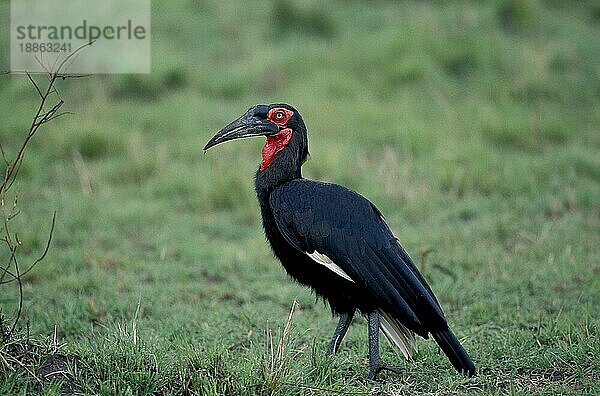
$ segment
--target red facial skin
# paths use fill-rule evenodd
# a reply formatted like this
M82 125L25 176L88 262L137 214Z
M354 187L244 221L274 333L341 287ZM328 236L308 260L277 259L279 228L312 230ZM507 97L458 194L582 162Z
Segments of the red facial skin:
M280 131L276 134L272 136L268 136L265 144L262 150L262 160L260 166L260 171L265 170L271 163L275 157L275 155L285 148L292 136L292 129L286 127L288 121L293 116L294 112L285 108L272 108L267 115L267 119L280 127Z

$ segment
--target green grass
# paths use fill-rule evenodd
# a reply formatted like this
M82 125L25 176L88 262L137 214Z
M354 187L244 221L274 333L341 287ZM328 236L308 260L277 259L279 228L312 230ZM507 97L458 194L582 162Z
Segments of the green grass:
M146 76L99 76L62 82L59 87L73 115L51 122L33 141L17 185L22 213L14 222L23 243L21 262L27 263L43 249L53 211L57 210L57 224L49 257L25 278L25 307L21 324L37 339L56 339L67 366L68 388L52 375L39 383L23 370L8 370L0 361L0 394L79 392L85 394L373 394L594 394L600 392L600 214L600 8L592 2L528 1L440 2L264 1L251 5L211 0L200 2L153 2L153 73ZM203 156L202 147L212 134L252 104L287 101L300 110L309 129L311 158L304 168L305 176L340 183L359 191L377 204L438 295L452 326L476 362L480 375L469 380L455 373L433 342L420 340L417 358L406 363L382 342L383 358L404 368L402 375L383 374L379 383L367 382L367 337L364 320L357 319L335 359L323 355L336 323L325 306L288 278L264 242L252 180L263 142L259 139L222 145ZM36 92L23 76L0 77L0 142L13 154L37 103ZM0 311L10 318L16 309L16 289L1 286ZM299 301L288 334L283 334L293 300ZM31 368L44 375L44 364L32 362ZM0 14L8 13L8 2L0 2ZM6 37L8 26L2 24L0 34Z

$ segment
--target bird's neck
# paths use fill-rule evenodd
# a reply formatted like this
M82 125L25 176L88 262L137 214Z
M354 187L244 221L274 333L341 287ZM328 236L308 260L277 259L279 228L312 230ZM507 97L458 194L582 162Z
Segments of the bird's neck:
M273 190L279 186L292 180L302 178L301 167L306 159L308 151L308 144L305 130L301 130L295 129L288 141L285 142L284 148L276 152L265 168L262 163L256 173L255 180L255 189L259 199L268 201L268 197Z
M287 166L277 166L281 163L275 163L263 170L258 169L255 176L255 189L260 202L268 202L269 195L274 189L283 184L292 180L302 178L301 169L299 166L295 167Z

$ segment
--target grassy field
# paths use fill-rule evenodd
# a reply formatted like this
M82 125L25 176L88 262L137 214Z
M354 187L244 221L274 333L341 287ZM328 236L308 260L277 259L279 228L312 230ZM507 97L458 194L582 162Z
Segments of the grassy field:
M197 2L153 2L153 72L148 75L93 76L59 83L66 109L76 113L48 124L33 141L16 185L21 213L13 222L22 242L21 263L30 262L44 248L53 211L58 212L54 238L47 259L25 278L25 304L20 326L52 351L55 342L62 345L57 352L27 362L40 381L21 368L8 368L0 359L0 394L199 394L203 395L464 394L598 394L600 387L600 9L597 3L523 0L470 2L261 1L256 4L208 0ZM469 379L455 373L433 342L420 340L417 358L407 363L382 342L382 357L405 368L401 375L384 373L379 382L367 382L367 331L364 319L356 319L338 355L329 360L323 355L336 323L327 307L289 279L264 242L252 177L259 161L262 138L227 144L203 155L202 147L214 132L254 104L286 101L300 110L309 129L311 158L304 167L304 176L344 184L371 199L380 209L437 294L454 329L479 367L479 376ZM0 81L0 142L13 156L37 105L37 93L24 76L1 76ZM0 311L8 318L14 317L18 294L14 285L0 285ZM299 302L286 333L285 328L293 301ZM2 1L0 14L8 14L9 2ZM6 53L0 51L0 65L8 65ZM7 37L8 25L1 24L0 37ZM52 376L50 366L67 373Z

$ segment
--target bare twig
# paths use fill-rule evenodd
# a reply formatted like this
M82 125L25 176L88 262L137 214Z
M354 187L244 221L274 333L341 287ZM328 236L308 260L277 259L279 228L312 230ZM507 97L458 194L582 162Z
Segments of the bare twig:
M21 274L20 276L18 261L15 255L13 259L14 261L16 280L18 285L19 295L20 297L18 303L18 308L16 316L16 320L13 323L9 332L9 335L13 333L17 325L18 321L21 315L23 306L23 288Z
M2 334L4 339L10 338L15 331L23 310L23 277L38 265L47 255L54 232L56 220L56 211L53 215L51 226L45 246L40 256L31 263L24 272L21 269L17 253L21 245L18 234L11 231L10 223L19 213L17 206L17 201L16 197L11 208L6 207L7 194L15 182L23 162L27 148L35 135L43 125L71 112L59 112L64 103L55 84L58 79L77 78L82 75L69 75L65 72L71 61L75 59L81 50L94 42L90 42L77 48L60 62L56 62L49 70L45 65L41 65L46 71L47 83L44 88L27 71L21 72L26 75L38 94L40 100L29 127L14 157L9 159L3 146L0 144L0 153L5 166L4 175L0 176L0 214L2 218L0 244L4 245L7 250L7 258L0 268L0 285L16 282L18 290L18 305L15 318L7 333L2 328ZM23 365L17 359L18 364ZM0 325L4 327L3 321Z
M48 121L51 121L63 116L68 115L73 115L74 113L69 111L65 111L55 115L48 119Z
M27 72L26 74L31 83L33 84L37 91L41 99L42 97L43 99L43 95L39 87L35 81L32 77L30 73Z
M44 249L41 255L24 271L20 273L20 277L24 276L28 273L38 264L45 258L49 250L55 226L56 216L56 212L54 212L51 224L51 228L49 232L47 241ZM6 281L0 280L0 285L3 284L12 282L16 280L15 275L3 269L4 272L12 276L13 279ZM14 261L15 259L13 256L12 260Z
M48 83L45 91L42 91L29 72L24 72L32 83L40 96L40 102L28 131L20 147L14 160L9 164L7 163L6 173L0 185L0 195L12 186L21 166L26 147L31 139L42 125L53 119L60 108L65 102L61 99L48 110L45 110L47 102L51 94L58 94L55 87L55 83L58 78L65 79L70 77L64 70L68 62L76 57L81 50L86 47L93 44L93 41L77 48L64 59L58 66L56 70L48 70ZM2 149L2 154L5 160L4 151ZM80 77L79 75L74 77Z
M15 256L16 258L16 253L17 247L9 244L9 242L5 239L1 240L6 243L9 247L10 252L6 267L2 269L2 274L0 277L0 284L9 283L15 280L16 279L16 275L12 272L10 270L14 262ZM5 275L9 275L12 279L8 281L4 281L4 279Z

